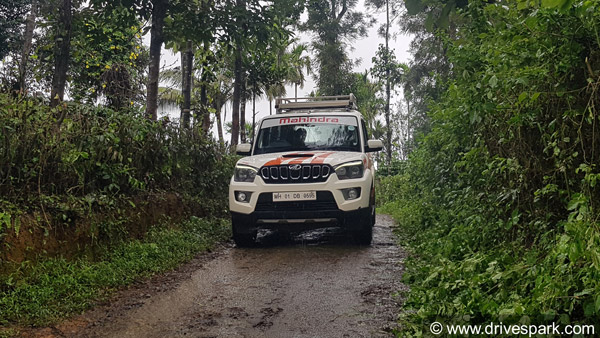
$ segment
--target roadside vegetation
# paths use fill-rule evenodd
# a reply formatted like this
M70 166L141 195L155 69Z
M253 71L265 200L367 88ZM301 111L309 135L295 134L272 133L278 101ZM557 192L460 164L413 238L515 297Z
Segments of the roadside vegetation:
M230 223L222 219L193 217L175 226L167 220L151 228L143 240L128 241L108 247L102 247L94 260L83 258L68 260L64 258L54 258L44 259L38 262L23 262L16 271L1 277L0 283L4 286L0 294L0 324L5 325L17 323L38 326L45 325L59 321L70 315L81 313L98 301L108 296L117 288L171 269L201 253L214 248L215 244L227 240L230 236Z
M428 73L410 74L406 86L412 93L410 100L426 101L420 113L412 115L422 123L409 159L395 165L396 175L383 178L378 186L382 212L389 213L398 221L400 241L412 252L404 278L410 289L401 318L403 330L397 335L412 336L428 335L431 322L475 324L499 323L512 324L596 324L600 322L600 236L598 203L600 196L598 107L600 103L600 14L598 1L542 1L542 5L525 2L494 3L480 2L447 3L407 1L408 19L416 30L418 45L412 45L415 55L431 53L437 57L421 65ZM440 45L445 53L433 53ZM411 72L420 69L414 63Z
M229 238L229 223L222 218L226 216L226 183L229 178L234 157L223 153L220 145L170 122L156 123L148 120L137 109L115 111L110 108L70 103L56 110L34 98L16 98L0 93L2 108L0 124L3 128L0 174L1 207L0 216L1 273L0 280L0 325L44 325L81 312L119 286L168 270ZM169 205L152 210L155 205Z
M402 336L428 335L429 323L574 323L600 323L600 230L598 223L600 134L597 111L600 104L600 4L598 0L486 1L424 0L368 0L363 5L351 0L221 1L169 0L70 1L5 0L0 3L0 325L12 328L5 334L18 334L18 325L44 325L82 311L117 287L171 268L227 238L227 185L236 158L231 152L238 143L251 141L256 120L256 99L286 96L286 86L301 87L309 75L319 84L312 95L355 94L372 138L382 139L385 147L377 159L379 171L378 204L398 221L400 239L411 253L404 281L411 287L401 315ZM349 53L352 40L365 37L376 13L386 16L378 29L382 42L374 53L372 68L358 74ZM398 62L390 46L394 28L412 36L410 63ZM163 47L179 55L181 62L161 70ZM299 43L295 31L311 36L311 44ZM402 100L393 103L393 94L402 91ZM147 33L151 45L142 43Z

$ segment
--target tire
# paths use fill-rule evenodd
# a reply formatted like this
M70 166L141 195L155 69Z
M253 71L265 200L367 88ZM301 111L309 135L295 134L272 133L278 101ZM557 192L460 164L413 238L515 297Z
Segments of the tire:
M232 220L232 236L236 246L241 248L252 247L256 245L256 238L257 232L256 230L248 232L249 231L241 231L248 226L240 224L234 220Z
M373 233L373 228L375 223L375 219L376 215L374 190L371 188L371 195L370 200L369 207L366 211L363 217L360 217L362 224L358 230L354 231L353 236L354 240L357 244L362 245L368 246L372 243Z
M359 230L354 232L353 235L354 239L357 244L362 245L368 246L372 243L373 233L373 228L372 223L369 218L368 224L366 224Z

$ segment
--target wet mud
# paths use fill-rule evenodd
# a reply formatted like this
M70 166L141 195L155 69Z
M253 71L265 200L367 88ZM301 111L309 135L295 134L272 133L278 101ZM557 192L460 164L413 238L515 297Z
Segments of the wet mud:
M203 255L175 271L138 284L120 292L108 302L97 306L83 315L50 328L29 333L34 336L57 337L389 337L396 326L396 319L402 304L402 291L407 289L400 281L403 269L404 252L396 245L392 230L395 223L387 216L378 216L372 246L357 246L344 234L333 228L309 232L283 238L276 233L260 233L258 247L240 249L231 244L225 245L209 255Z

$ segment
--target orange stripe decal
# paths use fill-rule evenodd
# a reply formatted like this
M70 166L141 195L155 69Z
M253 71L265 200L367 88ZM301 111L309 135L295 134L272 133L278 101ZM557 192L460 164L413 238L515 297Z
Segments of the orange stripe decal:
M322 164L326 158L332 154L333 154L333 152L329 152L327 153L326 153L316 156L314 160L311 161L311 164Z
M277 165L281 164L281 163L284 159L281 157L278 158L273 160L272 160L264 164L264 166L270 166Z

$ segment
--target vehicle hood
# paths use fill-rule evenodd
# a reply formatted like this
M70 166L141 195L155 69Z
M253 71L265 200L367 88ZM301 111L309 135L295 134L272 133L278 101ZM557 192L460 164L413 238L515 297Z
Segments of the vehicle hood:
M238 164L251 166L258 169L264 166L292 164L328 164L332 166L352 161L363 160L367 157L365 154L357 152L331 151L292 151L290 152L274 153L257 155L253 156L245 157L239 160Z

